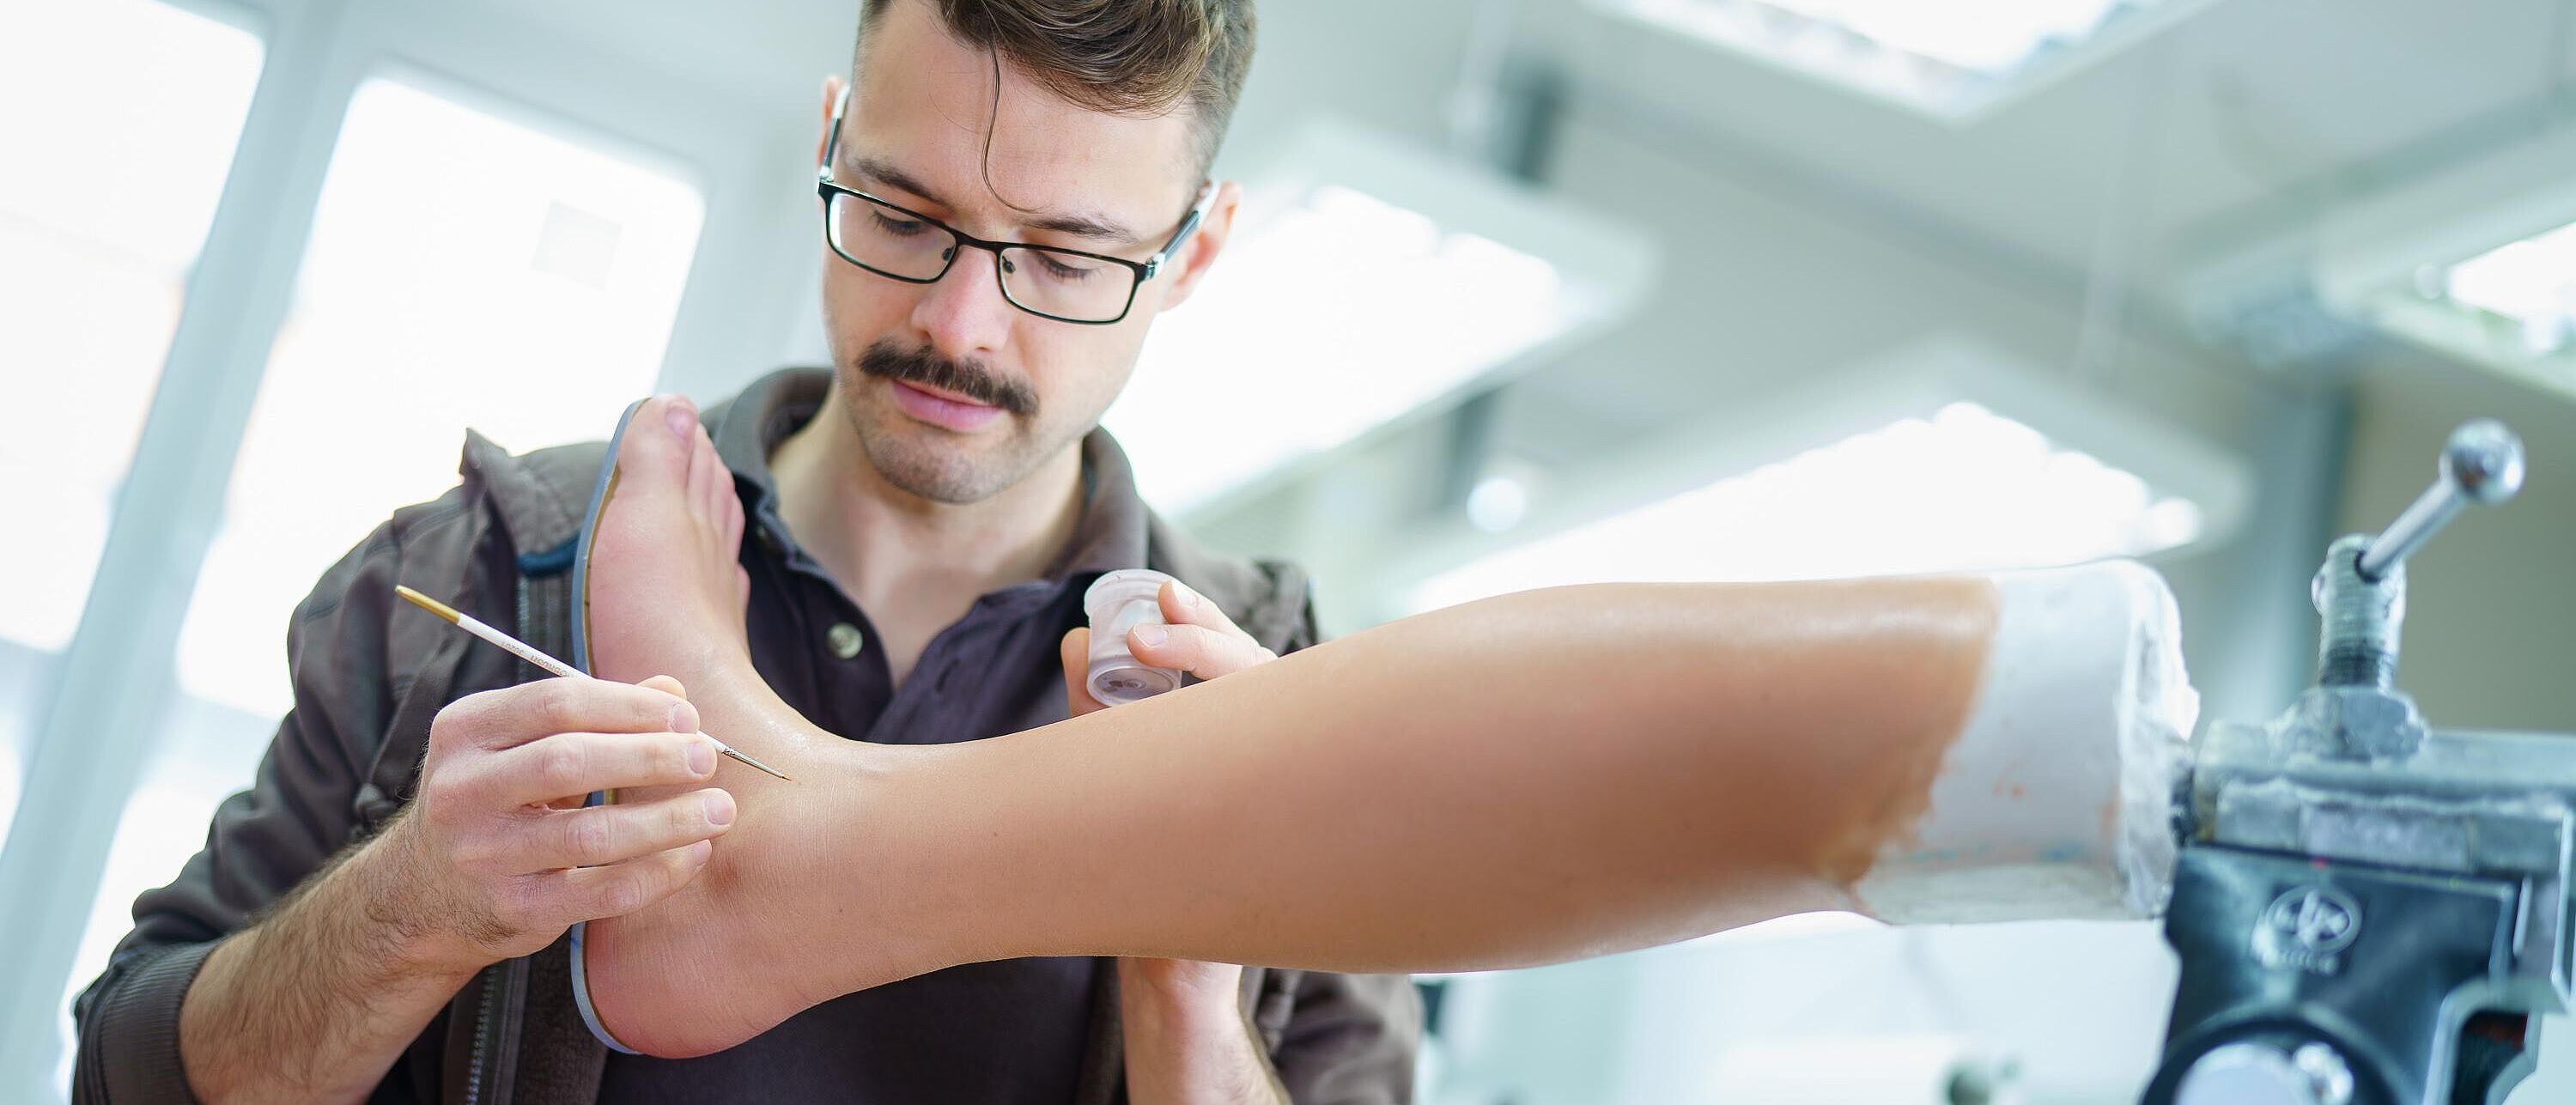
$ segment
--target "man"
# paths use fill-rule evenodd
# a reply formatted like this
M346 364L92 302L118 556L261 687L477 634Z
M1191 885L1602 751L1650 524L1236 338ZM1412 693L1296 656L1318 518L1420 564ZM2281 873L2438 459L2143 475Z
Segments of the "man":
M288 644L298 697L251 791L225 803L204 850L174 883L137 901L137 927L81 1001L76 1096L101 1101L1110 1101L1405 1100L1418 1012L1402 978L1276 972L1173 961L1011 960L941 971L828 1002L729 1052L676 1062L604 1053L572 1017L562 934L572 922L626 914L670 894L700 870L734 812L723 792L576 810L581 793L704 780L713 764L678 683L522 683L530 671L412 611L397 617L391 585L407 582L545 646L565 638L571 541L598 446L508 457L476 439L468 445L462 488L399 514L327 575L295 617ZM1195 585L1163 596L1175 626L1140 658L1213 679L1314 639L1298 573L1207 555L1168 530L1138 500L1122 454L1095 423L1125 382L1152 316L1186 299L1224 244L1240 195L1205 178L1252 52L1250 0L865 0L852 89L824 85L825 318L836 370L774 375L703 416L748 518L739 546L747 644L764 681L812 723L853 740L939 744L1023 730L1067 715L1058 639L1081 620L1080 591L1103 570L1148 563Z

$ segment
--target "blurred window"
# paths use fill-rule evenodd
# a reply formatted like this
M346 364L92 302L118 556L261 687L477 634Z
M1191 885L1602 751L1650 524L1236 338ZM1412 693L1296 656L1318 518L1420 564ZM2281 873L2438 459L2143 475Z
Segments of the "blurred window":
M55 0L0 6L0 147L10 168L0 172L0 374L11 424L0 436L0 516L7 519L8 540L0 542L0 796L0 827L14 811L33 727L60 657L76 630L105 538L115 494L127 471L177 320L187 279L211 222L261 68L263 44L248 31L151 0Z
M223 520L180 637L179 674L187 695L273 718L290 703L281 645L288 613L326 569L400 505L433 499L454 485L465 426L516 450L605 436L622 404L647 393L656 380L704 212L692 184L579 142L487 114L393 79L373 79L354 94L321 196L295 302L280 331L231 481Z
M372 78L353 95L320 197L294 303L279 332L229 485L223 522L206 559L177 647L180 690L161 729L167 735L125 809L73 975L75 991L101 970L138 892L169 881L202 843L213 808L244 786L291 698L282 642L292 611L326 569L401 505L433 499L454 485L464 427L473 426L514 451L606 436L623 404L654 387L704 216L700 191L674 175L576 140L478 110L394 79Z

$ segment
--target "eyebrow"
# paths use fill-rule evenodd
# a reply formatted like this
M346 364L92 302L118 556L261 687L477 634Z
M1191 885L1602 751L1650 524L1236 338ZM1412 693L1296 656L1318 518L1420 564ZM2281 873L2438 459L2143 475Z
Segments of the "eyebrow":
M1142 236L1116 221L1100 215L1085 213L1054 213L1025 218L1018 224L1026 229L1048 231L1086 239L1112 246L1141 244ZM916 178L878 158L854 154L849 159L850 166L859 175L953 209L955 205L944 199Z

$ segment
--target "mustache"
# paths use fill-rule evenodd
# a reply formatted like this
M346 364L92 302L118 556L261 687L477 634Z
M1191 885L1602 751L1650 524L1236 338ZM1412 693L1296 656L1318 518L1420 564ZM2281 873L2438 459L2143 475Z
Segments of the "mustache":
M882 342L870 346L859 359L858 368L865 375L901 382L921 384L952 392L1022 417L1034 415L1038 400L1032 388L1023 381L1008 379L977 362L951 360L932 353L926 348L906 352Z

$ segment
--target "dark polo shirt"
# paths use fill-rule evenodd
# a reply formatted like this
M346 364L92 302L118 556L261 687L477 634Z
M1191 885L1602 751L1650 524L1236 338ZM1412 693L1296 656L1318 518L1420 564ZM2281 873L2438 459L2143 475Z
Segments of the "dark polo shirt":
M705 416L719 451L735 474L748 519L742 559L751 581L747 624L755 665L784 700L826 731L878 743L927 744L972 740L1034 728L1067 717L1058 647L1062 633L1084 622L1081 594L1100 573L1145 564L1147 514L1122 453L1104 432L1094 431L1083 444L1086 504L1073 538L1043 578L991 591L929 642L911 675L897 687L868 616L796 540L783 521L768 458L778 444L819 412L829 376L790 372L771 376ZM604 1105L793 1101L1018 1103L1060 1105L1073 1099L1101 960L1037 957L961 966L842 997L812 1008L736 1049L685 1061L611 1054L598 1100Z

